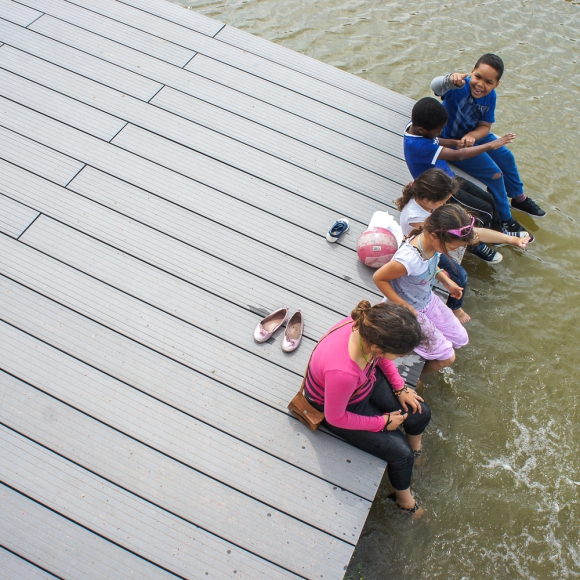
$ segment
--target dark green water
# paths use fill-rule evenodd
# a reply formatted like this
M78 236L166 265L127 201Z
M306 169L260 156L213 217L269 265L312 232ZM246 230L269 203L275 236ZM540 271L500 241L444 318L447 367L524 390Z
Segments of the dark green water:
M456 70L468 72L482 52L498 52L507 65L499 90L496 133L517 132L514 150L529 195L550 213L542 221L520 220L537 238L524 255L504 248L504 261L497 267L468 261L471 285L464 307L473 317L468 327L472 344L461 350L452 371L427 380L424 394L435 416L425 439L425 453L412 485L426 510L424 517L413 525L395 513L385 499L389 490L386 482L380 492L346 577L422 579L571 579L580 577L580 390L577 383L580 334L578 327L580 276L580 148L578 127L580 115L580 1L550 0L467 0L460 2L357 0L288 0L172 1L415 98L429 95L429 83L434 75Z

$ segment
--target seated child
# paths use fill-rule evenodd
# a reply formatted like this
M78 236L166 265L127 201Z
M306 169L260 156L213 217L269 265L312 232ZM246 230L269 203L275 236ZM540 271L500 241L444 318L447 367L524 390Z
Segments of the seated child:
M459 206L447 204L434 210L423 223L423 229L413 229L389 262L377 270L372 278L387 300L408 307L417 317L425 340L414 351L427 360L422 373L430 373L451 365L455 359L455 350L469 343L466 330L452 312L432 290L435 279L439 280L454 298L461 298L463 290L446 275L438 266L440 255L446 254L472 242L476 236L473 227L475 219Z
M395 201L397 208L401 211L400 222L403 234L407 236L412 230L421 228L425 220L436 209L447 203L457 203L456 197L459 191L460 184L457 178L452 178L442 170L437 168L432 168L423 173L413 182L403 188L403 195ZM449 296L446 304L463 324L470 320L469 315L463 310L462 306L468 278L466 271L462 266L442 253L439 260L439 266L457 285L463 289L463 295L459 299ZM498 245L508 244L524 249L531 239L527 233L522 237L508 235L488 229L474 228L479 240ZM502 258L501 254L496 253L499 262Z
M401 229L406 237L414 228L420 228L432 212L446 203L457 203L456 197L460 186L458 179L450 177L441 169L432 168L422 173L416 180L403 188L403 195L395 201L397 208L401 213ZM494 244L498 246L508 244L523 249L527 246L530 240L528 232L522 232L521 236L509 235L489 229L479 228L473 228L479 240ZM464 296L467 285L467 273L461 265L442 254L439 260L439 265L454 282L463 289ZM462 324L469 322L470 317L463 309L463 296L459 299L449 296L446 303ZM502 261L502 255L497 251L495 263Z
M496 90L504 70L503 60L495 54L488 53L479 58L470 74L455 73L435 78L430 85L435 94L443 99L443 104L449 115L449 119L442 133L443 139L458 140L463 148L488 144L497 139L490 131L493 122L496 102ZM485 184L493 194L502 220L510 231L514 231L508 197L511 198L511 208L537 218L545 217L546 213L530 198L526 197L513 154L507 148L502 146L472 158L463 158L456 161L457 166Z
M447 161L456 161L471 158L491 150L496 149L513 140L515 136L510 134L481 145L457 149L451 147L462 147L459 141L442 140L438 138L446 124L448 119L447 110L435 99L428 96L419 100L412 109L411 122L406 129L404 137L404 157L410 172L414 178L432 167L438 167L454 178L454 174L448 166ZM460 202L465 203L469 198L471 207L477 203L485 202L487 208L491 202L494 206L494 198L471 182L462 178L458 178L460 183ZM500 223L495 217L482 225L493 229L502 230L506 233L518 236L521 232L525 232L524 228L509 216L511 221ZM482 217L486 214L476 204L477 216ZM484 259L491 262L495 256L479 255ZM480 245L479 250L483 250Z

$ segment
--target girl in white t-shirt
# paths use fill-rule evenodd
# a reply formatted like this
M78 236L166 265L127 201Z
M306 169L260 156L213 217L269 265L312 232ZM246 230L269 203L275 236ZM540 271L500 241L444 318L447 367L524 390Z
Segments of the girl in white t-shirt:
M426 218L436 209L449 202L463 203L457 198L460 187L460 182L438 168L428 170L419 176L415 181L404 187L402 196L396 200L397 208L401 211L400 224L404 235L407 236L412 229L421 227ZM456 261L442 253L439 265L455 283L463 289L463 293L460 299L450 296L447 301L447 305L463 325L471 319L462 308L468 277L464 268ZM506 244L517 246L523 249L532 239L527 232L520 232L507 234L484 228L477 228L473 228L477 235L478 243L470 247L487 249L484 242L501 245ZM501 261L501 254L490 250L497 257L487 261L495 263ZM480 256L486 252L473 250L473 253Z
M389 262L377 270L373 278L376 285L389 301L403 305L410 309L417 317L422 329L424 342L414 351L428 360L422 372L427 373L439 370L452 364L455 359L455 349L468 344L468 336L464 327L453 313L432 290L435 279L439 280L454 298L460 299L464 290L450 279L439 266L439 257L477 240L473 225L476 220L458 205L445 205L434 210L422 223L422 229L413 229Z

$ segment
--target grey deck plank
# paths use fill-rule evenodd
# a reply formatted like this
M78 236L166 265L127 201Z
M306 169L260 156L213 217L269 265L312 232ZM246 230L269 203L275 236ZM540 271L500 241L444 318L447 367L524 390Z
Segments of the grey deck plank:
M11 343L4 354L0 355L1 367L29 383L40 386L49 394L109 426L186 465L205 475L301 521L353 544L357 541L370 506L368 502L345 491L333 489L334 485L294 467L197 420L70 357L7 325L0 322L0 335ZM35 370L27 371L25 360L29 356L35 359ZM7 356L20 359L18 363L8 361ZM324 498L324 501L312 501L312 498Z
M100 15L94 11L80 10L75 6L66 2L24 0L25 4L39 8L49 8L50 14L71 22L80 27L88 29L102 36L109 38L122 45L130 47L140 52L154 57L179 67L183 67L195 55L194 51L188 49L167 41L153 34L145 33L133 27L127 26ZM95 7L95 2L87 4Z
M225 24L195 12L187 10L184 15L183 8L172 5L166 6L165 4L155 0L119 0L122 2L148 12L166 20L177 23L179 25L210 36L214 36Z
M112 0L102 0L96 5L88 0L73 0L77 4L81 4L101 14L111 15L117 20L124 22L141 30L158 35L166 40L245 71L253 75L283 87L288 91L299 93L317 101L326 103L338 111L343 111L355 117L402 135L407 120L406 116L306 75L197 32L167 21L161 21L153 15L129 7L125 10ZM54 38L51 18L44 16L32 25L33 29L39 31L52 31L48 34ZM42 0L42 10L51 15L58 5L58 0ZM39 0L22 0L27 6L35 6ZM165 6L154 0L153 4Z
M27 27L44 13L42 11L38 11L14 2L11 0L0 0L0 14L3 18L21 26Z
M0 578L7 580L53 580L57 577L41 569L22 558L16 555L0 546Z
M0 231L14 238L18 238L23 232L38 216L39 212L28 207L1 194L0 195Z
M199 153L205 156L203 160L210 170L218 158L223 172L227 172L229 168L225 164L296 193L315 199L318 193L321 202L330 205L329 199L344 200L352 205L356 196L359 204L369 209L386 199L393 199L400 195L400 184L359 167L352 167L350 171L345 171L342 163L330 156L324 159L324 154L317 165L304 161L308 153L303 154L303 161L308 167L304 169L239 141L198 124L192 123L156 107L148 107L140 101L104 87L95 87L95 92L100 91L100 100L86 90L87 81L78 79L83 100L91 104L91 109L60 94L5 72L2 81L3 94L31 108L60 120L66 119L69 124L108 140L122 128L122 119L186 146L197 165L202 165ZM74 92L75 81L60 84L65 94L72 83ZM106 111L119 118L108 118L93 107ZM407 171L403 163L393 158L393 162L403 171ZM92 126L98 127L103 124L103 135L96 134ZM128 131L123 131L114 142L119 143ZM298 149L308 149L307 145L296 143ZM107 130L107 122L113 125L110 136ZM361 193L372 199L366 200L357 193ZM202 179L208 180L207 171ZM321 176L312 172L315 168ZM400 182L406 181L401 175Z
M216 535L277 565L307 577L317 572L337 578L337 570L342 570L349 560L352 546L302 523L273 508L220 484L126 436L45 395L40 404L34 404L30 397L18 397L19 393L4 388L5 401L0 412L5 423L44 446L121 487L131 489L134 494ZM296 549L300 550L301 558L296 558ZM115 453L102 452L114 448Z
M78 9L74 10L64 2L55 6L57 6L53 13L64 17L75 25L94 32L105 37L144 52L149 55L157 57L156 51L148 46L153 38L158 43L162 42L149 34L137 31L133 28L116 22L92 12ZM380 175L396 180L405 180L409 177L403 160L360 145L359 148L366 150L368 155L380 159L380 163L375 162L375 167ZM219 117L214 123L224 132L229 130L236 135L241 131L234 131L235 127L229 128L229 122L234 116L227 117L218 124L220 112L210 107L211 115L205 113L204 103L197 103L197 107L203 108L196 116L197 121L208 124L213 116ZM169 67L163 67L164 73L161 78L157 72L158 68L152 60L148 69L156 73L155 80L164 80L165 78L190 80L191 75L182 71L176 71ZM196 92L200 92L200 87L197 86L200 81L206 85L214 84L200 77L197 83L187 82L187 86ZM356 177L358 168L349 168L352 173L351 179L363 182L369 178L364 173L359 171L361 178ZM250 107L246 106L245 110L257 107L262 109L268 105L245 96L247 101L253 102ZM223 92L225 88L221 85L213 88L212 96L206 88L206 93L210 99ZM179 65L183 59L183 64L190 60L194 53L187 51L175 64ZM257 110L257 116L262 123L266 120L271 123L269 116ZM242 134L246 139L252 136L252 131L244 130ZM165 41L161 46L175 46L176 50L186 50ZM319 161L316 165L320 168L325 168L325 164ZM263 143L264 139L256 137L257 144ZM59 87L67 87L66 83L58 82ZM269 106L268 112L279 110ZM235 107L241 110L240 103L235 103ZM291 140L283 140L284 144L291 143ZM318 132L323 128L313 124L314 128L318 127ZM234 93L239 97L245 97L239 93ZM292 154L291 158L297 158L296 154ZM340 167L340 173L344 173L344 169ZM189 115L193 115L196 111L191 111ZM358 145L350 139L352 145ZM168 60L161 55L161 60ZM306 155L306 160L313 155ZM246 126L242 122L242 129ZM278 149L284 150L279 145ZM45 75L49 71L43 71ZM35 35L30 33L31 38ZM270 140L274 137L270 136Z
M234 178L235 168L291 191L313 199L321 192L320 201L328 200L330 189L335 198L343 197L351 203L357 198L362 201L355 191L372 198L366 201L366 207L373 208L400 195L401 185L364 169L346 164L342 161L287 137L288 145L276 142L281 136L234 115L229 120L221 118L227 113L218 109L214 112L215 123L229 127L224 134L192 122L186 122L183 117L147 104L59 68L35 62L36 68L24 53L14 54L0 61L4 67L33 77L34 82L0 69L0 79L3 95L40 112L50 111L50 116L107 141L119 132L126 121L187 147L193 164L213 166L221 162L221 172ZM255 144L265 143L261 150L243 142L244 136L254 133ZM113 141L119 144L127 132L123 132ZM69 110L78 109L79 122ZM77 99L90 106L82 106ZM273 142L272 148L268 146L269 140ZM188 103L182 103L184 111ZM89 124L92 116L95 123ZM243 124L236 129L237 122Z
M273 309L281 305L303 309L306 325L305 335L317 341L339 318L347 315L363 296L377 302L380 295L374 292L366 292L358 287L282 255L266 247L263 251L259 245L216 224L207 224L180 208L152 199L142 192L92 169L87 169L87 176L79 175L79 182L70 185L81 196L0 160L3 176L0 192L47 215L134 256L197 287L221 297L240 307L254 312L254 323L248 330L248 339L261 316L258 308ZM219 237L221 245L242 248L246 245L254 251L246 256L238 249L236 260L216 249L214 239L222 230L225 234ZM311 296L305 290L308 286L315 288L319 280L328 280L328 286L320 288ZM269 343L260 347L265 355L269 350ZM170 225L171 235L163 233ZM327 294L332 287L337 294ZM293 271L298 278L289 277Z
M4 274L89 317L205 374L220 380L242 392L247 392L275 408L284 409L299 388L300 375L282 368L278 365L219 339L101 283L32 249L2 236L0 240L0 248L12 255L4 255L0 258Z
M247 203L262 207L264 211L296 222L300 226L320 235L339 217L352 214L352 206L338 207L334 210L309 201L300 196L295 196L281 189L262 182L258 182L250 176L237 173L238 187L234 187L230 180L220 180L217 185L224 188L225 193ZM67 152L74 156L80 151L101 152L97 158L105 170L121 175L118 169L102 165L104 151L102 145L88 140L82 135L71 132L57 143L50 137L56 132L52 129L47 136L27 133L35 139L44 138L44 142L54 147L64 147ZM3 63L15 71L33 76L34 72L28 64L31 58L7 46L0 51ZM163 172L163 179L156 181L162 185L165 192L179 191L183 188L196 188L200 196L199 188L202 187L183 178ZM354 249L358 236L363 231L368 220L369 211L365 211L360 222L351 224L351 232L338 245L346 245ZM124 164L125 172L136 166L135 174L140 177L143 172L140 159L127 159ZM84 147L66 147L66 141L84 140ZM77 78L79 90L87 90L91 85L84 87L82 81ZM54 72L48 63L44 63L49 74ZM86 159L98 165L94 155ZM156 182L148 175L147 184ZM206 190L210 196L216 193L212 190ZM11 115L15 118L18 114L14 109ZM373 209L385 206L373 204ZM43 72L37 78L41 82ZM321 224L325 225L321 232ZM352 200L355 205L358 200ZM59 126L58 131L64 130ZM290 239L294 236L285 236ZM250 228L256 232L255 227ZM93 97L95 96L93 85ZM99 93L101 97L105 94Z
M188 47L193 36L204 45L210 41L210 47L235 55L232 63L227 57L222 64L221 60L198 53L187 66L185 70L195 72L282 108L289 110L358 140L388 152L395 151L402 157L402 149L398 144L407 121L406 117L396 114L397 121L390 131L299 92L293 92L269 79L246 72L243 67L244 63L236 63L238 55L253 56L225 44L191 32L176 25L153 18L137 10L130 9L121 17L124 22L143 31L158 34L169 41ZM50 37L144 75L160 80L161 72L178 78L179 71L176 66L171 74L163 62L144 59L140 53L136 58L124 59L118 45L104 38L56 20L48 15L39 20L39 28L31 27ZM92 10L115 19L120 17L122 10L121 3L103 0L96 4L86 0L75 0L75 3L82 3ZM62 0L52 0L49 4L42 1L43 10L53 12L69 22L74 22L79 17L73 10L72 4L66 9L60 8ZM254 56L258 61L280 69L282 76L289 70ZM383 120L385 109L369 103L380 110L379 117ZM343 97L353 96L339 90L341 104ZM41 0L25 0L28 4L33 5ZM361 103L366 104L361 98L355 97ZM303 77L312 83L317 81ZM137 59L140 65L134 64ZM320 82L321 87L327 86ZM170 82L162 81L172 86Z
M364 296L375 300L380 296L372 282L372 271L353 260L354 254L345 248L327 244L322 235L310 235L271 216L262 214L253 207L241 206L225 197L221 199L210 191L206 197L208 209L199 208L200 197L192 197L192 188L167 190L167 182L158 184L165 196L178 200L181 205L185 204L195 211L205 211L216 224L193 215L188 217L190 230L192 226L191 220L197 219L198 235L196 246L215 254L217 249L211 238L218 232L223 241L231 239L233 243L224 258L228 262L236 260L238 265L258 274L264 278L303 296L307 288L312 288L314 295L307 297L324 305L327 301L327 291L339 287L341 294L335 299L344 306L337 312L349 312L355 303ZM52 123L44 124L44 119L5 100L4 117L0 122L27 132L30 136L65 150L70 154L80 156L86 151L84 159L127 180L137 181L150 190L156 174L155 167L144 165L142 160L132 157L124 158L113 145L97 143L105 155L100 157L96 146L91 149L85 134L72 133L80 139L75 143L66 140L66 133L71 133L69 128L56 125L56 131L52 131ZM307 264L324 257L323 270ZM38 121L34 128L23 120L24 115L31 116ZM251 255L238 251L242 239ZM289 278L297 268L301 272L301 280ZM209 237L199 237L204 228L208 230ZM21 113L20 119L9 114L13 111ZM182 159L183 170L187 171L187 159ZM295 242L304 235L304 246ZM4 142L1 149L9 150L8 142ZM286 213L292 213L296 208L286 207ZM296 258L288 256L289 251L297 254ZM136 162L129 168L130 161ZM257 236L261 241L253 241ZM232 209L238 210L232 215Z
M355 448L348 448L349 463L345 462L345 444L321 431L312 433L282 410L275 410L215 380L212 375L206 376L88 319L0 275L0 319L15 327L173 407L214 427L225 431L230 435L305 471L369 500L373 499L385 467L384 462Z
M33 44L36 50L50 56L51 61L76 70L83 70L85 74L90 73L91 78L108 86L123 86L123 91L137 98L147 101L164 85L119 67L112 68L105 62L80 51L71 52L68 47L36 33L33 38ZM0 18L0 40L9 45L17 47L22 46L26 39L30 39L29 33L31 29L25 29ZM136 62L135 67L141 66Z
M4 482L54 510L175 574L187 578L226 577L240 576L247 578L296 578L296 576L256 557L172 515L102 479L9 429L2 427L0 431L0 464L3 470ZM31 406L31 416L48 410L54 402L22 383L3 374L0 387L9 406L16 411L23 404ZM10 393L4 393L8 385L15 389Z
M257 278L253 273L240 268L239 264L224 262L219 252L215 256L206 253L196 240L196 231L187 213L180 209L158 203L149 203L146 194L100 172L90 169L79 176L80 181L74 187L83 197L77 195L0 160L3 176L0 190L9 196L83 232L176 276L199 288L207 290L242 308L252 311L255 316L254 325L262 318L261 309L271 311L285 304L293 308L302 308L306 318L305 335L317 340L338 320L349 313L355 303L345 302L343 312L337 312L324 304L320 305L298 293L263 278ZM173 236L162 233L168 223L173 224ZM271 342L263 346L266 353ZM112 209L102 208L101 203Z
M276 346L257 344L253 339L252 334L258 320L255 314L237 306L141 261L128 254L124 253L42 215L20 239L23 243L48 255L156 309L214 337L276 364L299 375L306 366L310 352L315 343L308 339L304 339L304 347L289 355Z
M133 578L137 580L156 580L175 579L175 575L167 573L77 525L4 485L0 481L0 542L29 560L48 569L56 575L72 580L99 580L121 578Z
M83 168L84 164L72 158L64 156L53 150L45 147L40 147L32 141L10 130L0 126L0 144L3 159L12 163L17 163L37 172L53 182L63 186L70 182L73 178Z
M226 25L215 35L217 39L267 59L318 79L349 92L403 114L410 115L414 100L384 87L330 65L289 49L280 45L250 34L242 30Z
M108 142L126 125L125 121L102 112L95 108L86 106L73 99L66 99L57 93L46 89L19 76L5 70L0 69L0 84L4 96L15 97L18 103L49 117L62 120L66 119L67 123L80 130Z

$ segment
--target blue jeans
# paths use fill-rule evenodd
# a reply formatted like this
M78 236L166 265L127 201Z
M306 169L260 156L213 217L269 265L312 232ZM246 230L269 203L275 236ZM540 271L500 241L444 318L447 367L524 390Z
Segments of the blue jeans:
M441 254L439 261L439 267L445 270L450 279L453 281L464 290L461 298L457 299L449 296L446 305L452 310L456 310L462 307L464 297L467 285L468 276L466 271L460 264L449 258L445 254Z
M485 184L493 196L502 221L505 222L511 218L511 209L508 198L515 198L523 193L524 187L519 175L514 155L505 145L498 149L487 152L466 160L453 162L461 169ZM491 132L484 138L476 142L475 145L481 145L497 139ZM493 175L502 174L499 178L493 180Z

